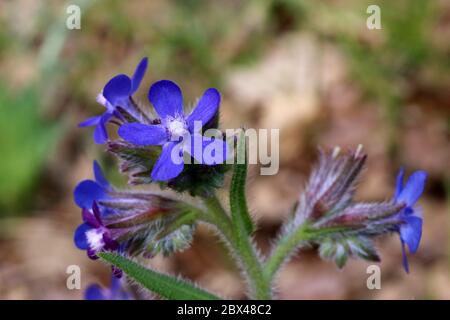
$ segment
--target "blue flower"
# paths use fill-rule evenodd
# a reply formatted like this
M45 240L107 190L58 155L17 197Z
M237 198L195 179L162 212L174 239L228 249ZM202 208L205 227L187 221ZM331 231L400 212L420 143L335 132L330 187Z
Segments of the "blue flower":
M131 294L124 289L123 284L123 280L116 277L111 277L111 286L107 288L103 288L96 284L93 284L88 287L85 292L85 299L88 300L131 300L132 298Z
M404 169L402 168L397 176L396 189L394 197L395 202L403 204L406 206L399 212L398 217L402 222L398 228L402 247L403 265L406 271L409 272L409 267L406 252L405 243L408 247L410 253L414 254L417 250L420 243L422 232L422 226L423 220L419 210L414 206L423 192L427 175L427 173L423 171L416 171L411 175L405 185L403 184L404 178Z
M109 198L109 192L113 191L111 186L104 176L102 171L98 163L94 160L93 167L95 181L91 180L85 180L79 183L76 187L74 191L74 199L76 204L82 209L91 209L94 202L103 199Z
M183 171L184 165L182 156L185 151L192 155L196 161L203 164L212 165L223 162L226 154L226 145L224 140L208 138L201 135L199 131L206 124L217 114L220 103L220 93L214 88L207 89L199 100L195 108L188 116L183 113L183 99L181 90L173 81L162 80L153 84L149 90L148 99L153 105L161 120L160 124L127 123L120 127L118 133L124 140L136 145L162 145L162 153L152 169L151 178L156 181L166 181L176 177ZM211 149L220 150L220 154L215 155L213 160L204 158L203 150L210 145L214 143ZM174 159L175 154L178 160Z
M117 250L119 245L112 237L110 231L103 223L102 218L107 212L107 210L99 207L98 201L110 198L109 193L113 191L111 186L104 176L100 167L96 161L94 161L93 168L95 181L89 180L84 180L77 185L74 192L74 198L76 203L82 210L83 223L79 225L74 234L74 240L75 244L79 249L87 251L87 255L92 259L97 259L96 253L103 250Z
M117 109L117 105L121 107L131 115L136 117L135 111L132 105L131 96L137 91L146 71L148 63L147 58L143 58L136 68L132 78L124 74L115 75L105 86L102 93L97 97L97 101L105 107L106 111L101 115L89 118L79 124L79 127L96 126L94 133L94 141L99 144L103 144L107 141L108 137L106 125L113 117L120 119L124 119Z
M102 216L99 208L96 202L94 202L91 210L85 209L82 210L83 223L75 230L74 239L75 245L82 250L86 250L89 258L93 259L97 259L97 253L101 251L114 251L119 249L119 243L113 239L111 232L104 224L102 220Z

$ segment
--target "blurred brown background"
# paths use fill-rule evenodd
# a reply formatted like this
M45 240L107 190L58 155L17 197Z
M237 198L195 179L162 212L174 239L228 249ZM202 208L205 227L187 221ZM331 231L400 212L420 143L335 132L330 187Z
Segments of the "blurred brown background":
M295 0L203 1L199 0L105 1L15 1L0 1L0 299L81 299L84 291L66 289L66 267L73 264L81 266L83 289L91 282L109 284L109 270L105 265L91 261L72 244L72 236L81 214L72 201L72 190L79 180L91 177L91 161L98 158L114 182L124 186L125 179L116 173L115 161L92 141L92 129L77 129L78 122L103 110L94 99L107 80L117 73L130 73L141 57L148 56L151 64L137 97L145 102L148 85L162 78L175 80L183 88L186 102L195 100L207 87L216 86L222 93L222 128L280 128L280 172L275 176L259 176L257 167L251 169L248 192L251 209L260 226L257 236L263 252L267 251L281 223L302 189L317 155L316 147L354 147L362 142L369 155L368 169L364 174L357 198L367 200L387 199L392 195L396 172L401 164L409 171L422 169L430 173L426 192L420 203L425 217L423 240L417 254L410 258L411 274L406 276L401 266L401 251L397 236L386 237L377 242L381 252L382 290L367 290L366 262L352 260L340 271L330 262L321 261L313 249L304 251L284 268L277 282L281 299L388 299L450 299L449 217L450 177L450 5L449 1L409 0L387 1L338 0L331 1ZM232 298L243 298L243 286L219 242L207 229L199 228L192 249L166 259L159 257L149 262L162 270L181 274ZM67 30L65 22L68 4L78 4L81 9L81 30ZM382 30L368 30L366 9L370 3L381 7Z

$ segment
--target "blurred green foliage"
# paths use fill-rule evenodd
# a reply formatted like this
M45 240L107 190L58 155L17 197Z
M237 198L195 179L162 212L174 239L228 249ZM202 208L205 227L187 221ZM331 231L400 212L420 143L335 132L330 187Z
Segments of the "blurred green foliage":
M10 210L19 210L28 204L27 199L38 181L37 179L51 150L58 138L58 126L45 121L40 114L39 93L33 88L27 88L15 95L6 85L0 83L0 153L1 157L0 164L0 209L0 215L8 214Z

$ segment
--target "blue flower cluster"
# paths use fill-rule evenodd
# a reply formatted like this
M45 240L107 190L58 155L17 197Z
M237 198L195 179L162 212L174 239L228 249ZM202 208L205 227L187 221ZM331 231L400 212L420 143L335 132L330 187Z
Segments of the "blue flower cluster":
M213 167L224 162L226 154L226 142L220 138L203 136L203 130L217 118L220 101L220 94L217 89L211 88L206 90L194 109L190 113L184 111L182 91L177 84L168 80L158 81L149 87L148 98L156 112L156 118L150 109L138 105L133 98L143 79L148 66L148 58L143 58L136 67L132 77L122 74L116 75L107 82L96 100L106 108L104 113L81 122L78 127L95 126L93 138L96 143L112 146L126 146L120 156L131 160L124 165L124 171L131 166L143 166L148 171L150 180L167 183L181 175L185 168L185 154L201 166ZM106 179L98 163L94 161L93 169L95 180L84 180L77 185L74 191L74 201L82 211L82 222L75 231L74 240L76 247L86 251L89 258L96 259L99 252L106 251L122 252L134 255L152 256L157 252L166 253L186 247L192 238L193 224L177 226L178 220L182 220L187 211L177 201L150 193L140 193L116 190ZM122 139L113 144L108 136L107 123L119 124L118 135ZM203 156L204 150L212 147L222 152L211 159ZM187 168L188 173L179 181L189 185L196 175L192 176L192 169ZM160 235L164 227L173 229L172 233ZM118 277L123 273L114 267L112 273ZM212 177L222 174L220 170L213 169ZM202 169L203 174L209 171ZM156 153L156 158L150 159ZM148 160L143 163L142 159Z
M133 98L143 79L149 62L145 57L138 64L132 77L122 74L117 75L107 82L96 100L107 109L103 114L88 119L79 124L80 127L94 126L94 141L99 144L107 144L108 150L121 160L120 171L128 174L130 184L158 182L162 187L168 187L180 192L188 191L191 196L200 196L205 200L211 199L211 190L220 187L228 167L225 163L229 149L222 133L211 136L207 135L208 129L216 129L221 98L219 91L213 88L206 89L191 112L185 111L182 91L173 81L161 80L149 86L148 99L154 110L138 105ZM413 254L417 251L421 240L423 219L416 204L424 190L427 174L423 171L415 171L404 184L404 169L399 171L394 195L390 201L367 203L353 201L357 181L368 157L360 148L343 152L338 149L321 152L319 164L312 173L306 189L302 194L291 219L284 225L281 240L297 235L298 230L308 232L309 238L304 242L318 244L320 256L334 261L341 268L351 255L372 261L380 261L372 238L389 233L397 233L400 237L404 269L409 272L406 248ZM198 216L203 209L183 201L144 191L119 190L111 185L105 177L98 163L94 161L93 166L94 180L83 180L74 189L74 199L82 214L82 222L75 231L74 240L76 247L85 251L90 259L97 259L100 252L111 251L134 257L138 256L151 257L158 253L169 254L185 248L191 243ZM88 299L126 299L130 297L121 289L120 281L113 278L111 289L103 289L97 286L90 287L85 294ZM107 127L109 123L118 125L118 138L113 140L109 137ZM112 274L119 279L123 272L113 266Z
M220 103L220 92L214 88L207 89L191 113L186 114L183 107L183 98L181 90L176 83L168 80L158 81L151 86L148 93L148 99L152 104L159 118L150 119L146 111L137 106L132 97L139 87L148 65L147 58L143 58L138 65L132 78L122 74L116 75L105 86L102 93L98 97L98 102L105 106L106 110L102 115L90 118L79 124L80 127L91 126L95 125L94 136L94 142L101 144L107 142L108 138L106 124L113 119L120 124L118 133L121 138L135 146L161 146L162 151L151 172L151 178L155 181L167 181L180 175L184 168L183 153L188 153L199 163L206 165L215 165L224 162L226 155L226 144L224 140L203 136L200 130L217 115ZM212 159L204 158L204 151L209 146L221 151L221 155L216 156Z

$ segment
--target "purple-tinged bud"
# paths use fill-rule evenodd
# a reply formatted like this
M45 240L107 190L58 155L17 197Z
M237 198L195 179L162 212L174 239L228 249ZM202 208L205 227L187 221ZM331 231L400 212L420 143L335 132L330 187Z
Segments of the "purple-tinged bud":
M300 198L300 202L295 214L296 223L299 224L306 220L311 221L316 221L339 212L349 205L353 197L357 178L364 166L367 156L361 152L361 146L355 151L348 151L344 153L337 147L330 151L320 151L319 163L312 173L307 186Z
M406 205L393 202L381 202L379 203L359 203L351 204L340 212L326 219L320 221L314 226L327 228L330 227L348 227L356 230L365 229L364 232L368 233L379 234L384 233L385 228L390 225L395 226L398 220L396 216ZM382 230L377 230L378 226L383 226Z
M404 223L402 219L402 213L405 209L405 203L390 202L372 203L360 203L352 204L347 207L341 212L326 219L323 219L312 225L312 228L325 235L317 238L315 242L319 244L319 249L321 257L327 259L334 260L341 269L349 256L357 256L366 260L376 262L380 261L379 257L374 247L372 238L388 233L397 232Z

